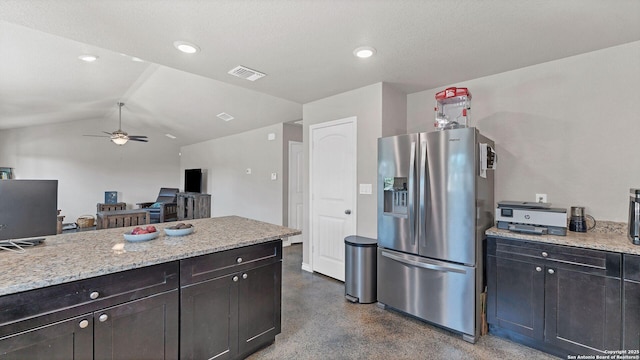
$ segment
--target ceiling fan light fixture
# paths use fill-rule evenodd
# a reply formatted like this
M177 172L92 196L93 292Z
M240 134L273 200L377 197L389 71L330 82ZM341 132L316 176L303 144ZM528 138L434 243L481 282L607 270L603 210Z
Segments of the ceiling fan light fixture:
M84 54L77 57L81 60L87 62L92 62L96 61L99 57L95 55L88 54Z
M127 143L128 141L129 140L125 137L115 137L111 139L112 142L118 145L123 145Z
M182 52L189 54L193 54L199 52L200 48L196 45L195 44L183 41L176 41L173 43L175 48Z

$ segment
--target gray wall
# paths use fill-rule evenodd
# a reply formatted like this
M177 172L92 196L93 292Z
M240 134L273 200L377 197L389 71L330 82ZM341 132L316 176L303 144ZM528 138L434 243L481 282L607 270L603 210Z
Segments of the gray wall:
M283 193L283 124L277 124L242 133L187 146L181 147L180 172L189 168L201 168L207 170L207 190L212 196L212 217L236 215L276 224L282 225L283 215L282 201ZM275 171L278 175L277 180L271 180L271 175ZM269 133L275 134L275 140L267 140ZM246 168L251 168L251 174L246 174Z
M373 193L369 195L357 194L357 235L375 238L377 234L377 201L376 197L377 169L377 139L382 136L383 128L392 133L399 131L404 132L404 128L406 109L406 96L387 84L377 83L371 85L340 94L303 105L303 116L304 120L303 135L306 145L304 149L305 168L304 172L305 176L304 183L309 185L309 126L329 121L355 116L357 117L357 184L373 184ZM304 232L303 237L303 267L309 269L310 250L308 232ZM304 229L309 229L309 202L310 197L307 185L305 192ZM357 188L353 190L358 192Z
M171 140L149 128L141 129L131 126L126 130L132 133L149 135L149 143L130 142L123 146L118 146L110 142L108 138L94 137L85 137L84 134L99 134L103 130L110 130L111 126L105 127L104 119L95 119L13 129L0 131L0 167L14 167L16 179L58 179L58 207L65 217L64 222L75 222L80 215L95 215L97 202L104 202L104 191L118 191L118 200L127 203L129 208L136 208L136 202L155 201L161 187L179 187L179 149Z
M637 154L640 119L638 115L638 86L640 78L640 41L627 44L452 85L468 87L472 94L472 122L486 135L495 140L499 159L496 174L496 200L514 200L535 201L535 193L547 193L549 201L555 206L567 208L573 205L586 206L586 210L597 219L627 222L629 187L640 187L640 163ZM434 98L436 92L448 86L408 95L408 116L407 125L409 132L432 130Z

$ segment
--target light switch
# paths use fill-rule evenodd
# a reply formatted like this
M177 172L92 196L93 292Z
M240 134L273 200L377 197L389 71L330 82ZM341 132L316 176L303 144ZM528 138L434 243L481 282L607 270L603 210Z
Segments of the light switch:
M247 168L245 171L246 174L251 174L252 170L251 172L251 168Z
M372 184L360 184L359 187L360 185L359 193L362 194L372 194Z
M276 136L276 134L274 133L269 133L268 136L268 140L270 141L275 140Z
M277 174L278 173L275 172L271 173L271 180L277 180Z

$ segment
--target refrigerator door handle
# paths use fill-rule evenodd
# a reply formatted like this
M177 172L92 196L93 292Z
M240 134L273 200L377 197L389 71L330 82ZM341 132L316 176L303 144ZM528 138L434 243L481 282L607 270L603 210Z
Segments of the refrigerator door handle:
M416 144L416 142L411 142L410 160L409 177L408 181L409 191L408 207L409 213L409 236L411 240L411 244L415 246L416 239L415 230L416 224L415 217L416 219L415 210L415 170Z
M425 200L426 192L426 156L427 146L426 141L421 141L421 151L420 174L419 172L420 180L420 187L418 193L419 202L418 229L418 233L419 245L421 241L426 242L426 230L424 222L426 221L426 198Z
M434 264L427 261L423 260L418 261L409 259L384 251L380 253L385 257L390 258L390 259L410 265L426 269L445 272L451 272L463 274L466 274L466 271L462 269L440 265Z

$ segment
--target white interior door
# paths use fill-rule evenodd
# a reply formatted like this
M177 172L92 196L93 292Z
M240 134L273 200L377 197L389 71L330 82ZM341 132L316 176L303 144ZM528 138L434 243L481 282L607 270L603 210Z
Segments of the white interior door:
M345 277L344 252L345 248L344 237L356 234L356 147L356 118L352 117L321 124L310 126L311 147L310 152L310 193L311 199L310 218L312 253L312 270L334 278L343 281Z
M303 161L304 159L302 143L301 142L289 141L289 157L288 204L288 227L300 230L302 230L303 218ZM297 235L288 238L287 243L289 244L302 242L302 235Z

